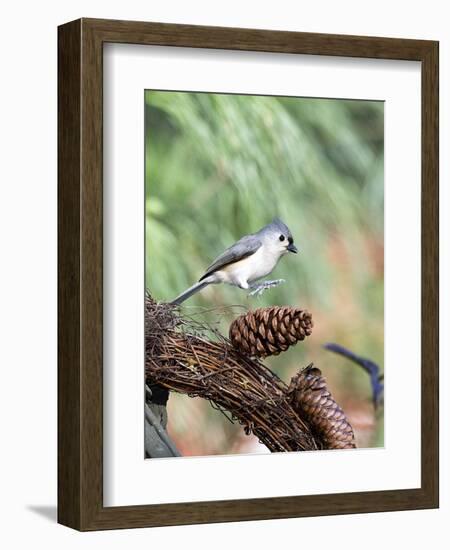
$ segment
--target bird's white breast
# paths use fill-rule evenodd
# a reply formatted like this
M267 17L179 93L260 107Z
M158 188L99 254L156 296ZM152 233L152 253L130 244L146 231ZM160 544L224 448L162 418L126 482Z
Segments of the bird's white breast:
M252 255L227 266L216 273L222 282L228 283L246 288L249 283L267 275L273 270L277 263L279 258L279 254L274 253L274 251L263 245Z

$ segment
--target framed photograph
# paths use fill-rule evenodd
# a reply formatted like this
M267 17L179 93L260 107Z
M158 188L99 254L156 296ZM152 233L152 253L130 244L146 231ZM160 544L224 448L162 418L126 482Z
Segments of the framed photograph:
M58 29L58 303L58 522L81 531L430 508L438 507L438 45L435 41L333 35L91 19L79 19Z

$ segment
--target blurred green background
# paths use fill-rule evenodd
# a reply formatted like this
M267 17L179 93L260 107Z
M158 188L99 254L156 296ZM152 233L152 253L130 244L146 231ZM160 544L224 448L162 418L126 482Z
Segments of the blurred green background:
M254 232L278 216L289 226L300 254L284 256L269 278L284 278L287 282L257 298L249 298L244 290L224 285L210 286L184 303L184 311L210 321L219 321L219 329L226 335L230 321L245 308L281 304L305 307L312 312L315 326L311 338L267 362L286 382L300 368L312 362L322 370L335 397L349 417L355 430L358 446L383 446L383 418L374 414L368 375L359 367L322 348L325 342L336 342L376 362L383 368L384 346L384 249L383 245L384 207L384 102L156 91L147 91L145 97L146 286L157 300L169 301L198 280L212 260L243 235ZM254 438L244 436L241 427L232 424L203 400L172 394L168 403L169 431L184 456L266 451ZM219 317L209 308L230 305L242 306L224 310Z

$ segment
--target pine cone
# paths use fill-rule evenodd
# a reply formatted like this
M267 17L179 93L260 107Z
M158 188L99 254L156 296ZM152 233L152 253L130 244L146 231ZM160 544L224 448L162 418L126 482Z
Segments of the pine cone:
M307 310L286 306L282 307L274 306L250 311L234 320L230 325L229 337L234 347L247 355L262 357L279 354L311 334L313 325L311 314Z
M291 403L301 418L308 422L323 442L325 449L335 449L356 448L353 430L343 411L335 401L327 388L325 380L322 376L321 371L311 364L292 378L288 391L291 398Z

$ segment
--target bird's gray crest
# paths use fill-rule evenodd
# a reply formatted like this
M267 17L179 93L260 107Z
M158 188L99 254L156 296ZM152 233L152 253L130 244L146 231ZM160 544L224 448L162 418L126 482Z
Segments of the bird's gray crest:
M289 229L285 223L279 218L275 217L270 224L269 224L261 231L278 231L282 234L287 237L292 237L291 233Z

